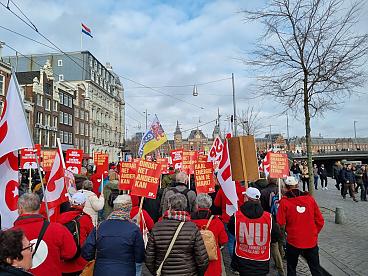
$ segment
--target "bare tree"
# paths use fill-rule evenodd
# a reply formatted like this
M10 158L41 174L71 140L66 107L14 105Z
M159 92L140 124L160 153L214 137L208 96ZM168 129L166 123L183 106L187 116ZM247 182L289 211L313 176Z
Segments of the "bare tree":
M261 94L271 96L285 107L284 111L289 109L293 110L295 115L303 110L304 115L309 175L309 190L313 193L311 137L311 117L332 109L353 93L355 89L362 86L365 80L365 63L367 55L368 43L368 35L355 32L362 6L357 3L346 6L343 0L271 0L266 9L251 11L244 11L246 21L260 21L266 28L259 42L251 60L246 62L255 66L254 69L260 70L259 82Z
M238 125L242 128L243 134L244 135L252 135L256 136L259 132L262 127L262 123L261 125L260 122L262 119L262 117L259 110L255 110L253 106L249 106L245 109L240 112L242 113L237 116L237 121Z

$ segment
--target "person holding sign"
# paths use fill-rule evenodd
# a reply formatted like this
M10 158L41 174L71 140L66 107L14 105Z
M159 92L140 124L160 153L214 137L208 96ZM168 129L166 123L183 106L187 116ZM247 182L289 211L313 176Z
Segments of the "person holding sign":
M234 234L236 239L235 248L235 253L232 260L232 266L238 270L240 275L265 276L269 273L269 269L270 251L271 239L278 239L280 236L280 231L273 227L274 224L270 213L264 211L260 203L261 194L257 188L250 187L244 192L245 196L245 202L235 214L230 219L228 226L230 233Z

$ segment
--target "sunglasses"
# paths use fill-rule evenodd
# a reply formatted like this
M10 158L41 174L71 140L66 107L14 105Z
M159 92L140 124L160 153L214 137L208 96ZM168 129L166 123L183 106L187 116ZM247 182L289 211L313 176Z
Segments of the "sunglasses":
M35 248L33 248L35 244L36 243L30 243L29 246L23 248L22 251L29 249L32 253L34 249Z

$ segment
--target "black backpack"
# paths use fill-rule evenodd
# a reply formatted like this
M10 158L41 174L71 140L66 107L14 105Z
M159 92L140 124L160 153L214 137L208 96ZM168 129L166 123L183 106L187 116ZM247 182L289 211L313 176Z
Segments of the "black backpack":
M71 260L75 259L79 257L81 253L80 236L80 221L79 223L80 218L85 214L83 212L70 221L64 224L63 224L69 231L72 235L76 246L77 247L77 251L75 255L71 258Z
M110 207L113 207L114 204L113 203L115 199L116 199L120 192L118 189L112 189L107 202Z
M174 187L170 188L170 190L174 191L176 193L180 193L184 195L186 197L187 201L187 207L185 211L187 211L189 213L191 212L190 207L190 203L189 199L187 195L189 191L191 191L190 189L186 188L182 191L180 191Z

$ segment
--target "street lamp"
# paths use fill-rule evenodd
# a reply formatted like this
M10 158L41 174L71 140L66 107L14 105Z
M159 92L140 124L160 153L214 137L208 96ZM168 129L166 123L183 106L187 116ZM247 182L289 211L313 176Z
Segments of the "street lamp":
M193 90L193 96L198 96L198 92L197 87L198 86L194 85Z
M146 111L142 112L145 114L145 121L146 131L148 128L148 115L152 115L148 113L146 108Z
M357 138L356 125L357 122L359 122L354 120L354 132L355 140Z

